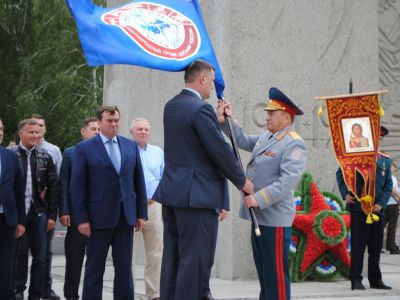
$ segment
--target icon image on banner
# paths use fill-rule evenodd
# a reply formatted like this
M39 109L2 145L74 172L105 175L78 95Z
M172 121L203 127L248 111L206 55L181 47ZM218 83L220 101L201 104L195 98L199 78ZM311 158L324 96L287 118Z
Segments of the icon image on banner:
M355 118L346 118L341 120L342 131L346 153L365 152L374 151L374 146L373 142L372 135L371 125L369 117L359 117Z

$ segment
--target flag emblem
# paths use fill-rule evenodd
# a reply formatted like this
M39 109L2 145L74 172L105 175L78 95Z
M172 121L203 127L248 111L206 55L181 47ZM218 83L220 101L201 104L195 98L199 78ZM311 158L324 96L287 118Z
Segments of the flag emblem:
M100 19L106 24L119 27L129 38L145 51L151 55L164 59L179 60L185 60L197 54L201 44L200 35L197 27L192 20L170 7L160 4L148 2L137 2L128 4L103 14Z

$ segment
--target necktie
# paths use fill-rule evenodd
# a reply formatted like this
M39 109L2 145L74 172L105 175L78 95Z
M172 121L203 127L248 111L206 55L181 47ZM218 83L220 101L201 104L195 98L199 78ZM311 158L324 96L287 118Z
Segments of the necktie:
M116 151L114 145L114 141L111 139L106 142L109 144L109 155L112 163L114 167L117 172L118 174L120 170L120 164L117 158Z
M31 161L31 151L27 151L27 176L26 180L25 197L25 205L26 213L27 215L33 202L32 193L32 180Z

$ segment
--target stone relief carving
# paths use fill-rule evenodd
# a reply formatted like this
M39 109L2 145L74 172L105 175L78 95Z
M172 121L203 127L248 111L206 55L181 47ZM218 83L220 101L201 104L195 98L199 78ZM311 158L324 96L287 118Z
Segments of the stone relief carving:
M389 136L383 140L382 150L391 156L398 168L395 174L398 178L400 175L399 167L400 167L400 99L400 17L400 0L380 0L378 5L379 31L379 71L380 83L382 87L388 90L388 94L382 96L382 104L385 110L385 114L382 120L382 124L390 130Z

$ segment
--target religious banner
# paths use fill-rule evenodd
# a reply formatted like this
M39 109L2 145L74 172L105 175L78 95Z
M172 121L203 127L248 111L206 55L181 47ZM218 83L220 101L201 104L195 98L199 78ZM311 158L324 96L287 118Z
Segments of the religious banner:
M225 85L223 77L203 20L198 0L174 0L130 1L118 7L105 8L96 5L90 0L65 0L76 22L81 45L89 66L95 66L109 64L122 64L135 65L149 68L175 72L185 70L195 59L204 59L215 67L215 86L218 98L222 99Z
M375 192L376 163L380 133L380 105L378 97L379 91L374 93L352 94L337 96L325 97L328 117L334 152L342 170L344 179L347 186L361 204L362 210L367 216L367 224L379 220L379 216L372 214L372 208L374 204Z

